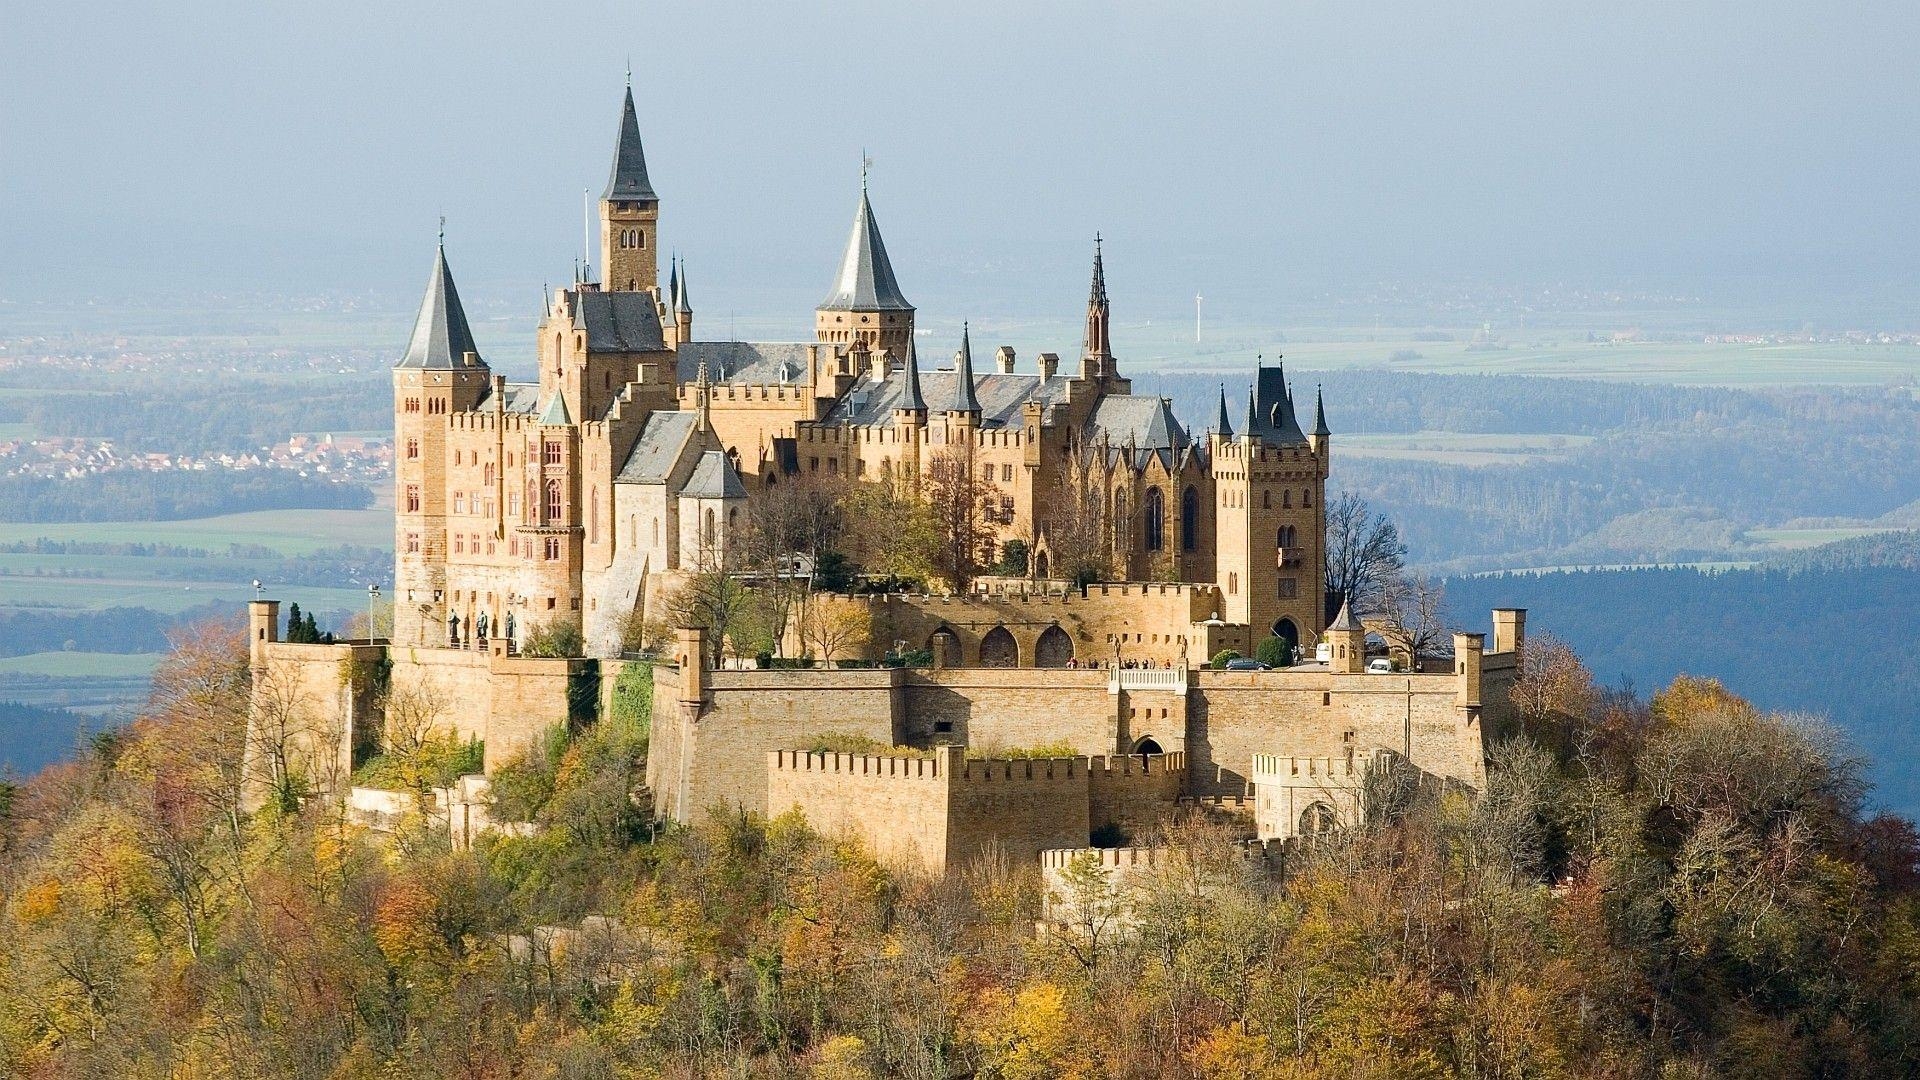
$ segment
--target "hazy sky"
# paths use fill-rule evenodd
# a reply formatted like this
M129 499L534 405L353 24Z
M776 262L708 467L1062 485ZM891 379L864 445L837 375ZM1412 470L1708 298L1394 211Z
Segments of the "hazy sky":
M1115 301L1146 313L1188 311L1196 290L1246 308L1304 291L1367 281L1649 282L1704 289L1754 280L1804 282L1807 289L1920 280L1915 204L1920 187L1920 3L1802 2L1042 3L459 3L7 3L0 16L0 292L114 295L254 286L270 292L369 291L412 304L430 261L436 217L445 212L453 267L473 302L536 305L541 281L564 282L579 246L581 189L604 185L629 56L651 174L663 201L663 243L686 254L701 311L810 308L825 292L854 207L862 149L873 157L873 201L908 297L944 317L1078 308L1093 231L1107 234Z

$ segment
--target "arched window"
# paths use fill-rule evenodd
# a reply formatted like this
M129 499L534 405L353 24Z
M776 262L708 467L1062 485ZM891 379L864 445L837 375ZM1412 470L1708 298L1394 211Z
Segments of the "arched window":
M1035 649L1034 666L1045 668L1065 668L1075 655L1070 636L1056 625L1047 628L1038 638Z
M1189 486L1182 495L1181 510L1181 545L1183 551L1191 552L1197 550L1199 503L1199 496L1195 487Z
M1143 498L1145 545L1146 551L1155 552L1162 550L1164 541L1163 533L1165 517L1163 496L1161 490L1156 486L1148 488Z
M1272 506L1270 490L1263 490L1262 495L1262 509L1270 509Z
M1302 504L1302 508L1311 508L1312 504L1311 494L1311 489L1303 489Z
M548 482L546 493L546 515L549 523L559 522L562 518L563 510L560 482L556 479Z
M1297 534L1295 526L1289 525L1280 526L1277 532L1277 547L1284 549L1293 549L1296 545Z
M645 244L645 233L639 230L634 230L634 247L639 248L644 248Z
M1283 508L1290 509L1292 508L1291 492L1289 488L1288 490L1283 491Z
M1017 644L1011 633L1003 626L996 626L982 640L980 648L980 664L984 667L1010 668L1017 666L1018 660Z
M1129 547L1131 543L1131 523L1127 495L1126 491L1122 490L1115 493L1115 528L1116 544L1123 548Z
M703 546L710 548L716 543L717 534L716 513L711 507L705 511L702 538Z

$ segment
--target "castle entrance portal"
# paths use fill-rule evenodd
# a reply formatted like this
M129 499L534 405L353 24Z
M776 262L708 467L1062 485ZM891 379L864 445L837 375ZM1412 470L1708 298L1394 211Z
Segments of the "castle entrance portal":
M1163 753L1162 747L1151 737L1143 737L1135 745L1133 753L1142 755Z
M1281 640L1286 646L1286 653L1290 658L1299 645L1300 639L1299 631L1293 621L1288 618L1281 618L1274 623L1272 627L1273 636Z

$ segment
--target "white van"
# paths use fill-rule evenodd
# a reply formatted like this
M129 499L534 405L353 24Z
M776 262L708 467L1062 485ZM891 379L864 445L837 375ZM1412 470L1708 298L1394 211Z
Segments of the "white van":
M1390 674L1394 671L1390 658L1378 657L1368 661L1365 671L1370 674Z

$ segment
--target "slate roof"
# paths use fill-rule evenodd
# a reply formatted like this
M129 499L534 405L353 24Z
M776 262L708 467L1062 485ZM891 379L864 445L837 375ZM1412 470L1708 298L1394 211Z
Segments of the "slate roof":
M889 260L863 183L860 199L848 244L829 296L819 307L824 310L879 311L910 311L915 310L901 292Z
M1327 627L1328 631L1347 631L1361 629L1360 623L1352 617L1349 604L1344 600L1335 621Z
M901 392L895 408L922 412L926 412L926 403L922 391L918 368L917 347L914 341L910 337L906 359L901 371Z
M1316 409L1314 435L1323 438L1330 435L1325 415L1323 393L1320 387L1316 386Z
M405 354L395 367L431 369L449 369L462 366L465 352L478 352L441 246L437 249L432 273Z
M1247 429L1243 432L1277 445L1298 445L1307 443L1307 439L1298 422L1287 386L1283 366L1269 367L1262 366L1257 369L1257 380L1250 397Z
M686 497L707 498L745 498L747 494L745 487L731 462L722 451L711 450L702 454L700 460L685 486L679 494Z
M556 390L551 396L541 413L538 422L544 426L567 426L573 423L563 394Z
M738 382L752 384L802 383L806 380L809 343L774 343L727 341L695 342L683 343L677 350L677 375L682 382L697 380L701 360L706 362L710 380L717 382Z
M652 296L645 292L576 290L567 292L573 329L586 331L588 350L596 352L631 352L660 351L666 348L660 321Z
M1024 404L1031 400L1049 407L1065 399L1069 379L1059 376L1043 380L1036 374L1004 374L996 372L974 376L974 392L980 407L979 427L986 429L1019 425ZM902 408L910 378L903 365L883 381L861 381L829 411L823 423L849 423L859 426L892 427L896 410ZM957 373L950 370L916 371L925 402L934 403L953 401L957 391Z
M502 412L533 415L538 411L540 387L536 384L506 384ZM489 412L493 410L492 391L489 387L474 408L475 412Z
M981 406L975 390L976 380L971 360L970 329L963 323L963 338L957 358L956 376L952 384L952 396L948 398L947 411L981 413Z
M1137 449L1184 449L1189 441L1187 433L1174 416L1166 400L1159 397L1135 395L1107 395L1100 400L1092 414L1089 435L1096 439L1104 435L1109 444L1115 447L1133 447Z
M657 201L658 197L650 185L637 120L637 114L630 85L626 90L616 149L608 184L603 194L604 200L642 202Z
M1230 437L1233 433L1229 418L1227 401L1223 384L1220 389L1219 405L1215 423L1215 432L1222 437Z
M676 410L653 412L615 480L622 483L658 484L666 481L697 425L697 412Z

